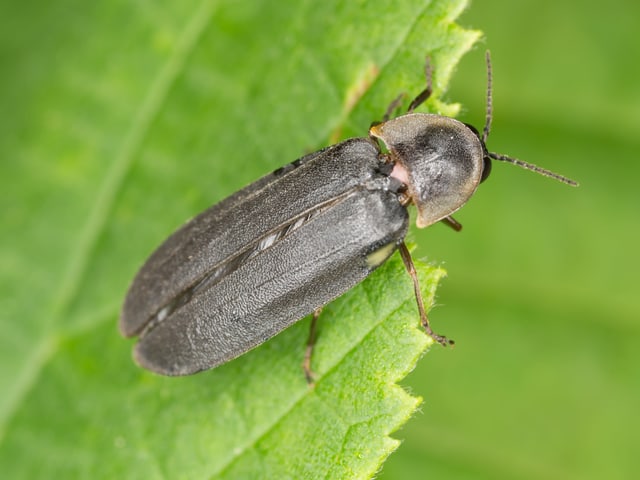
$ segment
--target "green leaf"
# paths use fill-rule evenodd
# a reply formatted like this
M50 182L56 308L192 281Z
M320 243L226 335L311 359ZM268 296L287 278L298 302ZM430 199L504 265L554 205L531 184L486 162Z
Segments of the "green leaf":
M309 151L350 135L362 136L400 90L411 94L422 89L424 56L430 54L435 70L435 95L428 108L452 114L456 109L438 101L457 60L479 36L452 23L466 1L396 2L244 2L222 1L143 3L65 1L55 2L7 2L0 9L1 98L0 149L3 153L1 198L3 234L0 240L0 465L6 478L101 478L300 477L361 478L373 475L398 443L387 436L407 419L419 402L394 384L413 367L429 341L420 331L410 282L396 257L370 279L325 309L313 365L319 377L316 389L308 389L300 368L309 321L300 322L263 346L218 369L188 378L160 378L136 367L129 356L132 344L117 335L118 312L127 286L144 258L181 222L255 178ZM422 267L423 288L431 297L442 270Z

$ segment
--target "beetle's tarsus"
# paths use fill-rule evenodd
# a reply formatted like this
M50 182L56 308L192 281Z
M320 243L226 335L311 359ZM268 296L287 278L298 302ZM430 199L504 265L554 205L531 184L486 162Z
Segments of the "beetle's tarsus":
M422 324L425 329L427 333L434 341L438 343L444 347L450 346L454 346L455 344L454 340L449 339L445 336L440 335L436 334L433 332L428 324L426 325Z

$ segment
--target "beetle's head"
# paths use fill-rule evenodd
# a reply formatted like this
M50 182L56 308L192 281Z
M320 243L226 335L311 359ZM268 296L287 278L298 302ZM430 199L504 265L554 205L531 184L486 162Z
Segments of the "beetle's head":
M418 209L417 224L420 228L428 226L449 216L462 207L475 191L480 182L485 179L490 170L490 160L483 143L475 130L452 118L432 114L410 113L374 126L370 130L371 135L382 140L387 147L394 165L392 174L407 185L407 195Z

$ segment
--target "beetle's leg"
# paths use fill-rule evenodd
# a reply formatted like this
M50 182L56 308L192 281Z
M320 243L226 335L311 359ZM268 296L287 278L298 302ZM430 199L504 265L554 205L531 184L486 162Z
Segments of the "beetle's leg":
M404 93L401 93L391 102L387 108L383 117L383 122L387 122L390 119L394 112L400 105L405 95Z
M404 93L401 93L390 103L386 110L381 122L376 121L371 123L370 128L380 124L386 122L390 119L394 112L400 105L405 95ZM377 140L370 132L369 136L370 140L377 146L379 145Z
M426 101L432 94L432 73L431 60L429 56L427 56L425 66L425 74L427 85L425 89L417 95L414 99L410 104L407 111L409 113L413 112L416 108Z
M462 227L462 225L451 216L447 216L441 220L441 222L447 225L456 231L461 231Z
M322 311L322 307L315 309L311 320L309 334L306 346L304 358L302 366L305 376L307 382L310 387L314 387L314 379L315 375L311 369L311 360L317 337L317 333L316 328L318 319Z
M399 249L400 253L406 268L413 282L415 295L422 324L427 334L437 342L444 346L453 345L454 341L450 340L443 336L434 333L430 326L428 318L425 310L417 274L409 251L404 242L400 242Z

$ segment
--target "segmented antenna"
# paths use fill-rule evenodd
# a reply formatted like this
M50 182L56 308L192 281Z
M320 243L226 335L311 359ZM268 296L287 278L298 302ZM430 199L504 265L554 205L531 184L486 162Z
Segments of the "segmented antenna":
M487 80L486 111L485 124L483 130L482 137L482 141L485 145L490 132L492 119L492 74L491 57L490 52L491 51L487 50L485 55L487 71Z
M492 159L507 162L556 180L571 186L579 186L578 182L533 164L511 157L493 152L488 152L488 156ZM482 135L482 141L485 146L491 128L492 116L492 69L490 52L488 49L485 54L487 71L487 99L485 124Z
M579 186L578 182L572 180L568 178L533 164L511 157L493 152L488 152L488 156L492 159L511 163L520 167L534 172L572 186Z

